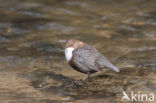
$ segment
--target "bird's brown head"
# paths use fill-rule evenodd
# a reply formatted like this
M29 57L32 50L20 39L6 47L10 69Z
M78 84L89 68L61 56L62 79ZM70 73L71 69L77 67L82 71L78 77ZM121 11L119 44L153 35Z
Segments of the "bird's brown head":
M84 43L78 40L74 39L70 39L66 41L66 48L67 48L71 47L75 49L82 47L84 44Z

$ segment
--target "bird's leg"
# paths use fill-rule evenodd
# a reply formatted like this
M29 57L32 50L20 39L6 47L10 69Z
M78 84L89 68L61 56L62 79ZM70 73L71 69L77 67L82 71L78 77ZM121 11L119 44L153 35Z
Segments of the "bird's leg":
M88 79L90 77L91 73L90 72L86 74L88 74L88 75L82 79L84 80Z

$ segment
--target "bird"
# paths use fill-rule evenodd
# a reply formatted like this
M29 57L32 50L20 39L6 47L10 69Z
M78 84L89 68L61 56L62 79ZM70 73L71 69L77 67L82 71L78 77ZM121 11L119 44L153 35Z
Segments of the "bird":
M102 72L102 69L107 68L114 70L115 72L119 72L120 70L115 66L103 55L96 49L90 45L79 40L74 39L70 39L66 41L65 46L65 57L68 63L71 67L79 72L86 74L88 75L82 80L85 80L89 78L91 74L98 72Z

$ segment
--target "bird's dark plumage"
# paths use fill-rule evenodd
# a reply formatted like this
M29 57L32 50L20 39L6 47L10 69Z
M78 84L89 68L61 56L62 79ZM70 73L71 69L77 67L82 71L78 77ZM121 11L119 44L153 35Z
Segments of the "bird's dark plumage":
M68 40L66 44L66 48L74 48L74 50L72 52L72 57L69 62L70 65L76 70L80 72L88 74L89 72L89 74L94 73L100 71L102 71L103 68L108 68L112 69L117 72L119 72L119 69L116 67L111 63L98 51L94 48L87 44L77 40L71 39L72 40Z

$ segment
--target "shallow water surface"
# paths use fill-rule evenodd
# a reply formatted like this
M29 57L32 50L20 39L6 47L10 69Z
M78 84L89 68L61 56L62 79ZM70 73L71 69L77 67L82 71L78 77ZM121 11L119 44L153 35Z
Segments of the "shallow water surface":
M120 103L123 95L122 92L125 91L129 96L132 91L136 93L153 93L156 97L156 28L156 0L84 0L32 0L0 0L0 64L0 103L80 103ZM116 73L110 70L105 70L101 73L97 73L92 75L90 80L83 81L82 78L86 76L74 70L67 64L64 55L64 44L66 40L71 38L78 39L92 45L108 58L113 64L120 68L120 73ZM130 101L124 101L124 103L128 103Z

